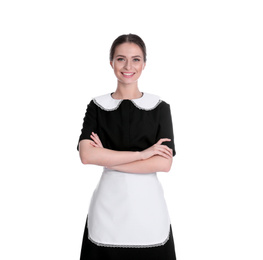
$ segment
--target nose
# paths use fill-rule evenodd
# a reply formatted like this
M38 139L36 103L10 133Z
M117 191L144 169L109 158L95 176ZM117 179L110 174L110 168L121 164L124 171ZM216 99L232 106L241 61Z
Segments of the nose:
M127 70L131 69L131 61L127 59L125 65L125 69Z

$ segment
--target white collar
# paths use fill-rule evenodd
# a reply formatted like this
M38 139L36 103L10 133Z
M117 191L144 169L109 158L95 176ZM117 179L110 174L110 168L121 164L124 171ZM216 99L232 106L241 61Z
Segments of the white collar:
M138 108L144 110L152 110L158 106L162 101L160 100L159 96L147 93L143 93L143 96L139 98L128 100L130 101ZM94 103L102 109L108 111L116 110L120 105L124 99L116 99L112 98L111 93L96 97L93 99Z

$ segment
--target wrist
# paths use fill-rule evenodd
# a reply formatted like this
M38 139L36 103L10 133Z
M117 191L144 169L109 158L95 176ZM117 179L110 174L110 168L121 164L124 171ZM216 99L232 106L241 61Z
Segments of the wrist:
M138 160L144 160L144 157L142 151L140 153L138 150L137 154Z

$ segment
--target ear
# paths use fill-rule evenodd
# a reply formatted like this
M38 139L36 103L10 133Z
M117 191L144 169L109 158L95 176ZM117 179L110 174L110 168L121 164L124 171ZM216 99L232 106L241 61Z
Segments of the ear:
M113 61L110 61L110 64L113 69Z
M145 68L146 64L146 62L144 62L143 66L143 70Z

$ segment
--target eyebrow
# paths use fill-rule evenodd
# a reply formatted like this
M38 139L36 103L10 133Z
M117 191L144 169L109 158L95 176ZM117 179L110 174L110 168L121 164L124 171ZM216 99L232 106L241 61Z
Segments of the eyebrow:
M138 57L142 58L141 57L140 55L134 55L136 56L132 56L132 58ZM127 57L123 55L122 55L118 55L115 57Z

